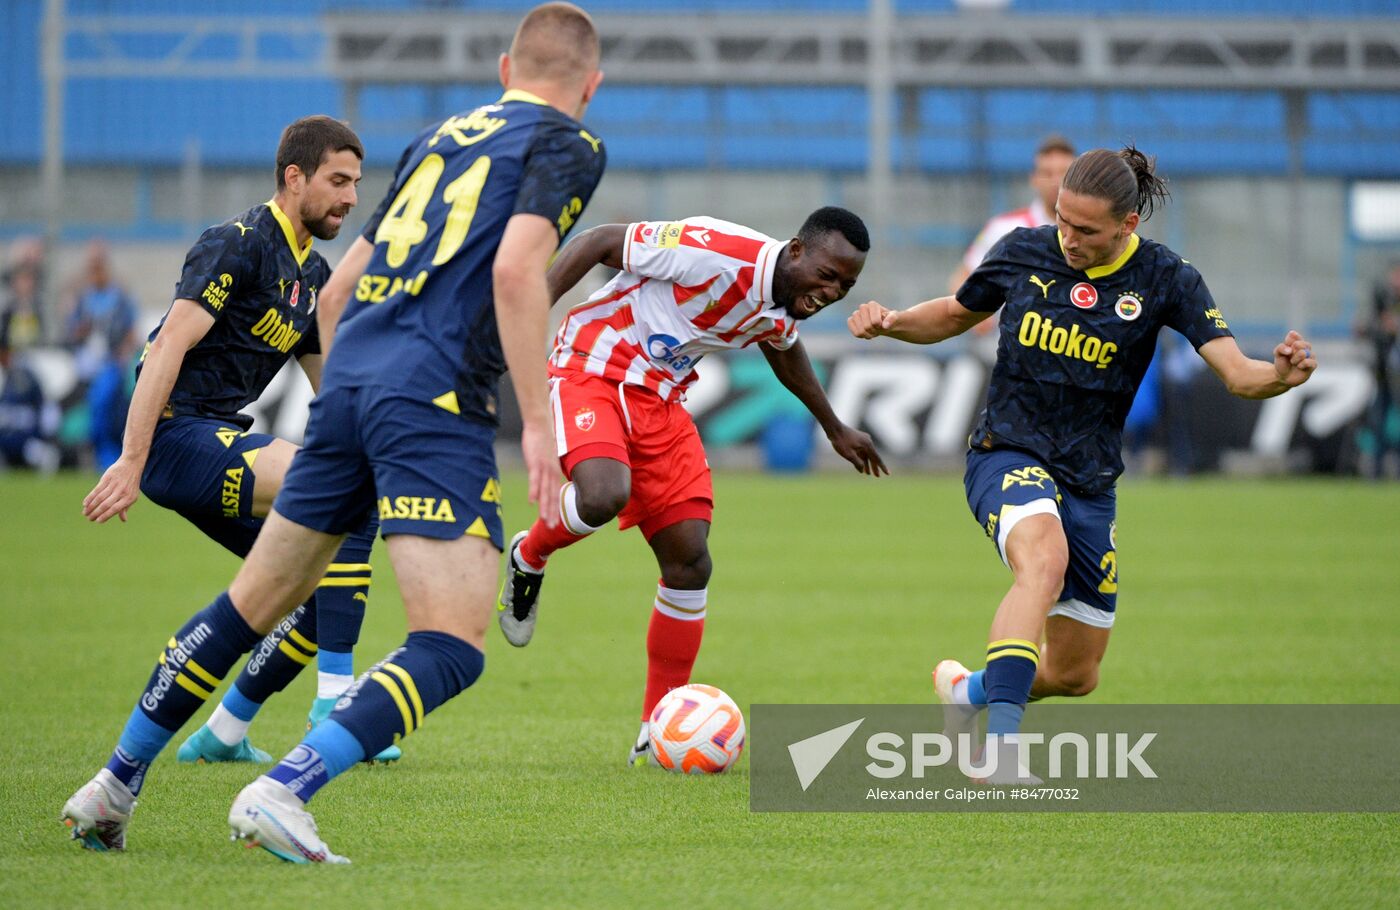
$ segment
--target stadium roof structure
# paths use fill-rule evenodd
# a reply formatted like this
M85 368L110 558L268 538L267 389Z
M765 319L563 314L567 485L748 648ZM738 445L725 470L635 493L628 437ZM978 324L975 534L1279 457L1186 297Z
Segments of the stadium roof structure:
M867 84L871 63L885 63L898 86L1023 86L1058 87L1394 90L1400 87L1400 19L1189 19L1119 16L1092 19L972 12L955 15L889 15L883 42L877 16L769 14L690 15L669 13L597 16L609 81L651 84ZM469 13L328 14L321 20L327 37L326 64L332 74L351 83L492 81L499 52L507 46L519 18L514 14ZM881 43L888 47L887 54L871 55Z

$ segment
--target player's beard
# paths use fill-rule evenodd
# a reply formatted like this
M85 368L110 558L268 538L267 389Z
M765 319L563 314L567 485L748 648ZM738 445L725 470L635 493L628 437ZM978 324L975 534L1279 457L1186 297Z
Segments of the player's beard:
M340 208L331 207L318 217L312 218L304 207L300 213L303 224L311 235L317 239L330 241L336 237L344 223L344 218L348 213L349 207ZM331 215L338 215L342 219L338 222L331 222Z

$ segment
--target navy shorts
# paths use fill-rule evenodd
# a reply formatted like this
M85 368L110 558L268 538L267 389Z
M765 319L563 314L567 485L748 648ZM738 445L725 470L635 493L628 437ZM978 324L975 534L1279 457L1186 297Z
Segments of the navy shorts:
M235 426L212 418L182 416L161 420L155 429L149 457L141 479L141 490L150 500L185 517L212 539L242 558L247 555L264 521L252 515L257 453L276 438L267 434L246 432Z
M1081 495L1059 485L1047 467L1035 457L1016 450L1003 449L986 452L970 450L966 462L965 487L970 508L1005 563L1005 540L1016 523L1032 514L1057 514L1067 540L1069 557L1062 594L1049 615L1063 615L1098 628L1111 628L1115 617L1118 574L1116 547L1116 491L1112 489L1096 495Z
M398 390L366 387L324 389L312 402L303 449L296 454L273 508L294 523L325 533L344 534L362 525L366 509L375 508L383 535L404 534L451 540L466 534L487 539L498 549L504 549L500 488L494 454L495 428L471 421L440 406Z

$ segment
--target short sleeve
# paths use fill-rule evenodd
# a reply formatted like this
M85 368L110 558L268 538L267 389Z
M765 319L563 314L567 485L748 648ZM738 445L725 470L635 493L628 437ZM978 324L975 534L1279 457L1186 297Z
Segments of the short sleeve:
M1010 258L1008 250L1011 234L1007 234L996 242L983 260L971 273L956 293L956 298L960 305L972 311L990 313L1000 308L1005 301L1006 290L1018 268Z
M601 141L586 130L573 125L551 122L533 139L525 160L521 182L512 214L535 214L555 223L561 242L578 221L602 176L606 163L606 152Z
M1231 337L1232 333L1199 272L1184 260L1173 283L1174 293L1166 315L1166 324L1182 334L1197 349L1209 341L1222 337Z
M256 281L258 262L252 259L259 256L255 228L240 222L231 222L207 229L188 252L173 299L188 299L197 303L217 320L221 315L230 296L252 290L251 284Z
M767 342L774 350L785 351L790 349L798 342L798 322L793 320L786 325L781 332Z
M622 270L639 276L691 285L703 283L726 271L757 267L765 246L772 241L725 229L729 225L707 218L693 218L674 222L639 222L629 225L624 240L622 254Z

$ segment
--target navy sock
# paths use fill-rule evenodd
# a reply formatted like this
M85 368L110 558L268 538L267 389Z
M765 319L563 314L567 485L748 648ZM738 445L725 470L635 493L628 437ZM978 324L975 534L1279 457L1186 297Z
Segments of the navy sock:
M317 653L317 612L314 599L298 607L278 624L254 649L240 674L223 699L224 707L241 720L250 721L268 697L286 688Z
M987 734L992 735L1004 735L1018 732L1039 661L1039 648L1034 642L1018 639L1002 639L988 645L987 662L982 681L988 706Z
M148 766L178 730L216 690L229 670L260 638L238 613L225 591L212 604L193 616L168 642L161 654L157 665L123 730L117 747L107 767L135 793L139 791Z
M285 784L305 802L330 780L367 755L375 755L421 726L426 715L475 682L484 668L484 654L467 642L442 632L423 631L410 633L405 643L363 674L344 695L329 720L314 728L302 743L266 776Z
M315 593L321 648L334 653L349 654L357 643L364 617L372 578L372 569L369 561L378 524L377 518L372 518L364 528L346 537Z

